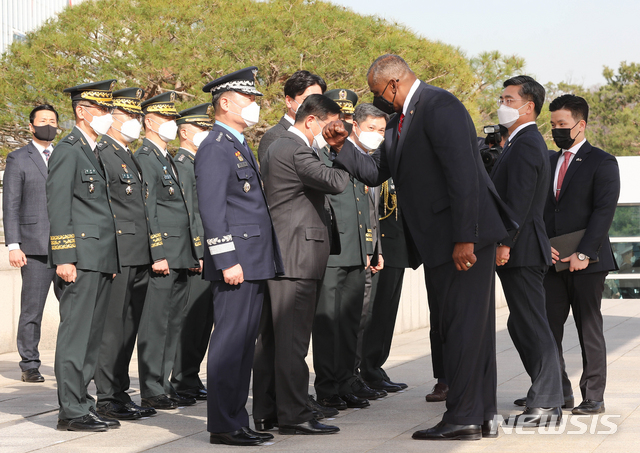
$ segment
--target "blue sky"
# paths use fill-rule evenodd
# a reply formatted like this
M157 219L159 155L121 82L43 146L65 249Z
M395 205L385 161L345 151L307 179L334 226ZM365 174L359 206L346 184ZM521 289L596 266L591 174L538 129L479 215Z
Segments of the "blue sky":
M456 0L330 0L335 4L345 6L361 14L377 15L403 24L422 36L459 47L469 57L484 51L497 50L504 54L516 54L527 60L526 72L542 83L566 81L587 86L606 83L601 71L605 65L617 70L621 61L640 63L640 1L634 0L564 0L508 1Z

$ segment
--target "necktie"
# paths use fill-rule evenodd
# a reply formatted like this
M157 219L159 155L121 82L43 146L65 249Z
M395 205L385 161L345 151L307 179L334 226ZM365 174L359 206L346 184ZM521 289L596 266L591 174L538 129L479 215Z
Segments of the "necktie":
M170 154L167 151L166 157L170 165L174 177L177 181L177 170L175 166L175 164Z
M45 149L44 148L43 153L45 155L45 159L47 163L50 157L51 151L49 149Z
M565 177L572 154L569 152L565 151L564 155L563 153L564 160L560 168L557 181L556 192L556 200L559 200L560 190L562 186L564 178Z
M405 115L403 114L401 114L398 125L398 139L400 136L401 132Z

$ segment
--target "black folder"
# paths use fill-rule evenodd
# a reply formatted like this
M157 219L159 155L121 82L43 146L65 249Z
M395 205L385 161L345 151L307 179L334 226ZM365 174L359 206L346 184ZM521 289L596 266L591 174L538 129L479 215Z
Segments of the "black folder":
M550 239L551 246L559 252L560 259L563 259L575 253L585 233L586 229L583 229L570 233L555 237ZM558 260L555 265L555 270L558 272L569 269L569 262L562 262ZM598 259L590 259L589 262L594 263L598 262Z

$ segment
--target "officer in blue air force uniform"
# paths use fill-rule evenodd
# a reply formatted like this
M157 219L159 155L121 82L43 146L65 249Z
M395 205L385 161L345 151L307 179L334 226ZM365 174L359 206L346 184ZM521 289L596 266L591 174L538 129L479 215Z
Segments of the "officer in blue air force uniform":
M257 162L243 135L244 129L257 123L259 119L259 107L254 97L263 95L256 90L254 81L257 68L249 67L214 80L202 89L206 92L211 92L216 121L210 133L200 146L195 161L195 169L199 206L205 234L204 278L212 283L215 327L211 337L208 359L208 429L211 443L221 443L235 445L256 445L274 436L250 430L248 414L246 409L255 344L267 280L284 273L283 263L263 189Z

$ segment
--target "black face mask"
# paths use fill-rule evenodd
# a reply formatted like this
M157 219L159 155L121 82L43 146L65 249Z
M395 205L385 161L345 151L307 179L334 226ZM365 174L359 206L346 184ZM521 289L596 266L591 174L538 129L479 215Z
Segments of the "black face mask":
M51 125L37 126L33 126L35 132L34 133L35 138L39 140L49 142L53 140L57 134L57 127Z
M348 122L344 120L342 120L343 125L346 131L351 135L353 128L353 124Z
M395 112L393 101L394 101L397 93L394 96L392 101L389 101L383 97L383 96L391 81L389 81L385 87L385 88L380 96L375 96L373 100L373 105L377 108L385 113L390 114L396 113ZM396 78L396 83L398 80Z
M567 150L571 148L575 142L575 137L572 139L571 134L572 129L576 127L579 123L579 122L571 128L560 128L552 129L552 136L555 143L560 149Z

